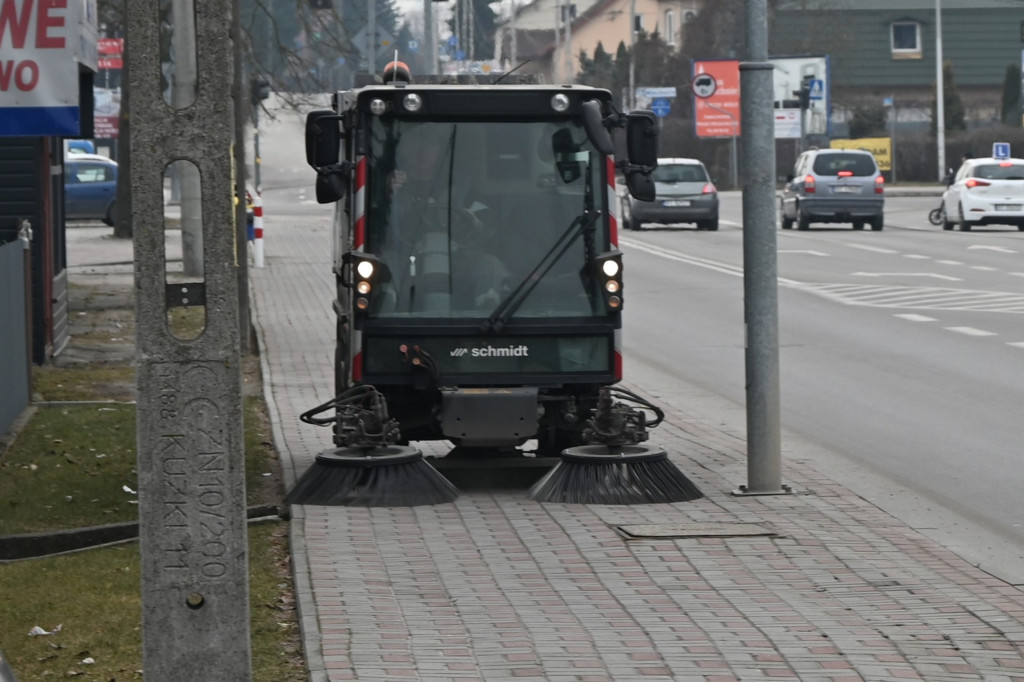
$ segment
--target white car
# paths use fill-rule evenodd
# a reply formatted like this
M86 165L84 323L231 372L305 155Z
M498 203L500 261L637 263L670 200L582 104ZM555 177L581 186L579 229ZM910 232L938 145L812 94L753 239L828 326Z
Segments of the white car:
M1024 232L1024 159L1012 158L1003 159L991 158L977 158L965 160L945 192L943 200L944 211L943 228L950 231L958 224L960 231L970 231L974 225L995 224L1014 225Z

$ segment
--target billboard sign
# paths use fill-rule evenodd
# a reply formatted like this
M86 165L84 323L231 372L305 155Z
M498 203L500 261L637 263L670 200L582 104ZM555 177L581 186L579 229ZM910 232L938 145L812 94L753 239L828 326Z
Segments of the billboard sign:
M31 0L0 0L0 136L76 136L80 134L79 90L79 63L93 68L96 62L95 15L95 0L72 2L35 2Z
M880 170L884 172L892 170L892 149L890 137L879 138L834 139L830 141L830 148L837 149L854 149L866 151L872 153Z
M739 60L693 60L691 78L699 83L713 83L713 87L697 87L708 95L694 97L694 118L697 137L710 138L739 136L741 132L740 121L740 101Z
M799 109L774 109L774 137L777 139L800 139L802 136L802 111Z
M809 97L808 108L805 113L804 133L810 135L830 135L829 111L830 107L830 84L829 61L827 56L801 56L768 59L773 65L773 97L776 110L794 107L798 97L795 93L801 90L805 83L809 86Z
M124 40L120 38L100 38L98 44L100 74L94 85L94 138L99 139L114 139L119 137L119 130L121 99L121 71L123 67L123 58Z

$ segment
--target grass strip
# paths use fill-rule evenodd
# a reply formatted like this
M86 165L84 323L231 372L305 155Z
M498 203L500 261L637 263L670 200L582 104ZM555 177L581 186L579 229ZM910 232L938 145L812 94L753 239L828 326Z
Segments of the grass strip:
M137 542L64 555L0 565L0 647L20 681L73 677L119 682L142 679L140 574ZM256 524L249 528L250 604L253 680L260 682L303 682L306 678L293 602L286 585L290 577L286 522ZM28 634L36 625L50 632L59 625L60 631L50 635L33 637Z

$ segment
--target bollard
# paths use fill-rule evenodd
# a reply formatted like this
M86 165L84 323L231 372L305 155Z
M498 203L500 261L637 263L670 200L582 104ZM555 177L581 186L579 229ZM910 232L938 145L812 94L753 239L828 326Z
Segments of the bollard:
M264 267L263 225L263 210L261 194L257 191L253 199L253 203L254 249L254 263L255 267L260 268Z
M137 378L137 439L143 664L146 682L247 682L252 679L249 621L248 562L242 424L239 289L234 223L231 144L233 140L232 77L231 4L218 0L192 0L195 26L176 26L174 30L194 30L197 83L194 101L182 108L168 107L160 90L160 2L125 3L132 113L130 180L135 258ZM201 178L202 265L198 281L170 281L166 256L162 178L169 164L182 161L194 164ZM193 336L171 324L183 308L201 308L201 330Z

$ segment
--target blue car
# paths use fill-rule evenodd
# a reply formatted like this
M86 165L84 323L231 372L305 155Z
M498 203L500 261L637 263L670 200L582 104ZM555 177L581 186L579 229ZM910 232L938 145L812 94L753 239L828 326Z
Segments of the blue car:
M66 156L64 164L65 170L64 190L65 198L65 216L67 220L102 220L105 224L113 226L116 218L116 203L118 166L115 161L101 155L77 153Z

